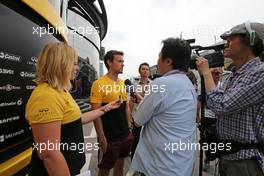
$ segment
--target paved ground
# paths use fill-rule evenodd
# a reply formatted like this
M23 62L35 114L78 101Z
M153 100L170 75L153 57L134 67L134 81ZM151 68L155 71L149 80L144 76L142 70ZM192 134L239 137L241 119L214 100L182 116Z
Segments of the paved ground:
M98 154L96 148L96 146L93 150L87 151L85 152L86 156L86 163L82 169L82 172L84 172L88 170L91 172L91 176L96 176L98 173L97 162L98 164L97 159ZM96 144L97 142L95 128L93 127L93 123L89 123L89 124L83 126L83 127L85 142L87 144L98 145ZM124 173L127 173L130 163L130 158L126 158L125 162L125 166ZM111 174L112 176L112 173Z
M89 170L90 170L91 174L91 176L95 176L98 174L97 161L97 151L95 150L89 150L91 151L86 151L86 163L82 170L82 172ZM85 138L85 142L91 144L95 145L96 141L97 142L96 138L96 134L95 130L93 126L93 123L89 123L89 124L83 126L84 134ZM216 162L215 161L210 163L210 166L207 172L203 172L203 176L214 176ZM194 176L198 176L199 174L199 152L197 152L196 157L196 164L195 171L193 175ZM131 172L128 172L129 167L130 163L130 158L126 158L125 167L124 171L126 174L126 176L130 176L132 175ZM199 135L197 131L197 139ZM112 174L113 173L109 174L112 175Z
M94 150L97 148L97 144L96 133L94 126L93 128L93 123L90 123L83 126L84 135L85 141L88 146L92 145L94 146L92 150L86 150L85 155L86 153L86 163L83 168L82 171L83 172L90 170L91 176L97 176L98 172L97 163L97 150ZM216 161L210 163L210 166L207 172L203 172L203 176L218 176L217 170L215 170ZM77 100L77 102L83 112L89 111L90 110L90 106L87 100L83 101L84 100ZM196 156L196 162L194 171L193 176L199 176L199 151L197 151ZM124 173L126 173L126 176L132 176L131 171L129 171L130 159L131 158L126 158L125 163ZM197 129L196 138L198 142L199 139L199 132ZM112 171L111 174L109 175L112 175ZM215 175L213 174L216 173Z

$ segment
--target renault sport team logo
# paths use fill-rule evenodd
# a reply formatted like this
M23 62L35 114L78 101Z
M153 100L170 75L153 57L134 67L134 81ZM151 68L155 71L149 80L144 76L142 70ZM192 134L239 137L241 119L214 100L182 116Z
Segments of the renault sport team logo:
M22 71L21 73L20 71L20 76L23 77L35 78L36 74L31 72Z
M0 59L9 60L10 61L21 62L21 56L19 56L9 53L0 52Z
M18 86L14 86L12 85L8 84L4 86L0 86L0 90L10 91L15 90L19 90L22 88Z

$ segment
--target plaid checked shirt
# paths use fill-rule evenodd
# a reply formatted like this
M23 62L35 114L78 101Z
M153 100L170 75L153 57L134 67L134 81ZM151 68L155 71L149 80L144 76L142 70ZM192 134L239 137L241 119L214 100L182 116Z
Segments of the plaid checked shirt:
M257 57L252 59L245 64L238 70L231 73L225 83L224 82L225 87L211 91L207 96L207 106L218 116L217 129L220 139L227 140L233 140L242 143L262 143L262 153L257 149L240 150L238 153L223 156L224 159L231 160L235 160L257 158L264 172L264 98L264 63Z

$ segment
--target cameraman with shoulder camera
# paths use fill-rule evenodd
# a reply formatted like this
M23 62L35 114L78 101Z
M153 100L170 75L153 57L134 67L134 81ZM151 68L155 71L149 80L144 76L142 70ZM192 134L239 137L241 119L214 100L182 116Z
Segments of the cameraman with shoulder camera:
M226 83L226 87L224 91L219 91L217 90L210 71L207 60L201 57L197 58L197 66L200 73L204 78L207 97L207 106L217 115L217 130L220 141L231 141L232 145L236 150L233 154L223 154L220 158L219 171L221 176L264 176L264 88L264 63L260 61L259 55L260 56L264 48L264 25L260 23L250 23L248 22L234 27L229 31L221 35L221 38L228 41L226 42L224 56L233 60L235 67Z

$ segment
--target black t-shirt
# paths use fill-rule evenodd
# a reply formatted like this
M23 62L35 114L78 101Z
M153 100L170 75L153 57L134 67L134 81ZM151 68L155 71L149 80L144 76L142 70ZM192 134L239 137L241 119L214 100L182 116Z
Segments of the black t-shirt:
M126 115L126 102L123 102L119 108L118 109L112 110L103 115L101 118L103 126L104 133L108 142L121 140L122 139L126 137L129 133L129 129L127 120ZM105 103L101 105L105 105L107 103Z
M85 163L85 155L84 151L79 151L77 146L75 151L73 144L78 146L80 143L84 143L83 133L81 119L79 119L75 121L70 123L64 124L61 127L61 139L60 143L63 144L67 144L68 146L63 148L61 144L61 151L66 161L70 171L71 175L75 175L79 174L81 169ZM48 176L48 174L45 166L43 160L41 160L38 156L37 150L35 149L34 148L32 155L31 161L29 169L29 176Z

